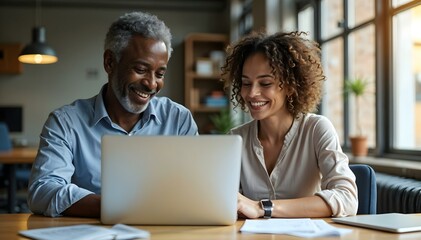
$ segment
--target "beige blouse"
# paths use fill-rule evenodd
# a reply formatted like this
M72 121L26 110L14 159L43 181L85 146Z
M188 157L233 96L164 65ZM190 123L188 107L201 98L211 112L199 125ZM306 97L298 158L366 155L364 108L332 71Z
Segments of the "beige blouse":
M240 192L250 199L257 200L268 198L273 200L278 199L290 199L316 195L322 197L332 209L334 218L356 214L358 205L357 191L355 176L348 166L349 161L347 156L342 151L336 131L330 121L324 116L313 114L305 114L294 121L290 130L285 137L284 144L274 169L269 177L266 170L262 146L258 138L258 121L254 120L231 130L230 134L236 134L242 136L243 140L242 160L240 185Z

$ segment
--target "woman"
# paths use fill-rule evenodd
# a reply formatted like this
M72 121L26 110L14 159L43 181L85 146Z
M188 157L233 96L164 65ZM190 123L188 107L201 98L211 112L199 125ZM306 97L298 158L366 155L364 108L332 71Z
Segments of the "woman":
M260 33L253 33L227 48L227 57L222 70L222 78L225 82L225 86L232 89L231 99L235 107L240 106L242 110L248 110L254 120L231 130L230 134L237 134L243 137L243 145L240 193L238 195L238 212L240 217L251 218L268 217L340 217L356 214L358 205L355 177L348 165L348 158L342 151L338 137L332 124L327 118L313 113L321 99L322 86L325 79L320 60L320 49L316 42L305 39L302 32L268 34Z

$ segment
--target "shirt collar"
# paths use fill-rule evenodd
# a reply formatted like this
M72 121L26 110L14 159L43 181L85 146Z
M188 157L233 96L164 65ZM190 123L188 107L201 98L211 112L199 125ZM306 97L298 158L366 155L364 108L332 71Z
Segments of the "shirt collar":
M295 135L296 135L303 120L303 118L307 115L303 114L301 114L297 116L299 117L294 118L292 125L290 129L285 136L284 143L285 146L288 146L293 139ZM258 146L262 147L259 139L258 138L258 127L259 121L255 120L253 120L251 133L256 144L258 144Z
M110 123L112 122L106 110L105 105L104 98L103 96L107 88L108 83L107 83L105 84L104 84L99 93L96 97L95 101L94 116L93 120L92 125L96 125L101 119L106 118ZM153 97L150 102L147 108L144 112L141 121L142 121L142 125L152 119L156 119L157 123L161 125L162 121L157 113L156 106L155 106L157 102L157 97Z
M104 100L103 95L107 87L107 84L104 84L99 93L96 97L95 102L94 112L94 116L93 120L92 125L96 125L102 118L106 118L110 120L108 121L111 122L111 119L110 119L106 110Z
M156 96L154 96L150 101L147 108L145 110L142 117L141 122L142 120L142 125L147 122L151 120L155 119L158 124L161 124L162 121L161 120L159 114L157 114L156 103L157 105L157 100L158 100Z

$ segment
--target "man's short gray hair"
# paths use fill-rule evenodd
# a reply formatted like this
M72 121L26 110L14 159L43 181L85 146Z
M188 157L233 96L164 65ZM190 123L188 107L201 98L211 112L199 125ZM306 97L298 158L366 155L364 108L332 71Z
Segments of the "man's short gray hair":
M118 62L121 56L121 52L127 45L132 36L139 35L146 38L150 38L162 41L164 42L167 48L168 54L168 58L170 58L172 50L171 43L171 39L172 37L169 29L162 20L158 19L155 15L143 12L131 12L125 14L117 19L110 27L106 36L104 48L105 50L109 49L114 53Z

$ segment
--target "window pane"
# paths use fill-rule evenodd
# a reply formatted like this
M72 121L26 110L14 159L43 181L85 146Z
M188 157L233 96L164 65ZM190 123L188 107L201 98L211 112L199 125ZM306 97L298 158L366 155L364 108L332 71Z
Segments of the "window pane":
M396 7L400 7L399 6L407 3L413 1L411 0L393 0L393 4L392 6L396 8Z
M302 10L298 13L298 30L301 31L308 32L308 38L314 40L314 8L310 6Z
M326 39L335 35L342 32L343 21L344 17L343 8L343 1L339 0L321 0L321 33L322 39Z
M393 58L394 74L393 81L394 127L393 147L397 149L417 150L421 150L421 58L421 5L398 14L393 19Z
M349 113L350 135L354 135L358 133L357 125L356 121L359 121L363 135L367 136L368 141L368 145L370 148L374 148L376 144L376 133L375 131L376 127L375 116L376 118L375 91L375 26L372 24L353 32L349 36L349 79L361 78L368 82L367 94L363 95L356 104L354 96L350 96L349 103L350 115ZM356 119L357 115L357 111L359 111L359 119Z
M352 28L366 21L373 19L375 15L375 0L348 0L348 24L350 28Z
M344 128L343 124L344 122L343 118L344 114L343 103L343 63L343 38L338 38L324 44L322 47L322 62L327 79L324 84L324 92L322 106L322 114L330 119L335 127L342 145L344 143Z

